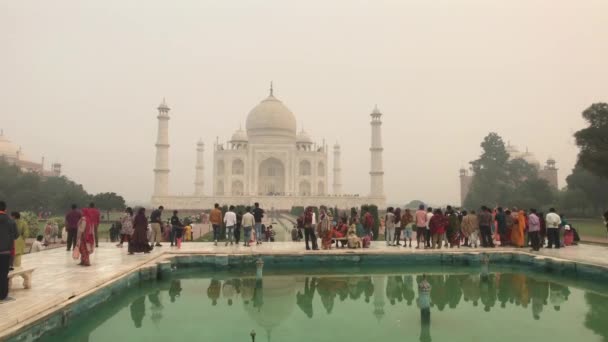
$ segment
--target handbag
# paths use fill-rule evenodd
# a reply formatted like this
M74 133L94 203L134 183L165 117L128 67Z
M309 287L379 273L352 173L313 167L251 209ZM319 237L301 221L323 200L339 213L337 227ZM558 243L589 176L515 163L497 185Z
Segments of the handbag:
M80 259L80 255L79 246L77 246L77 247L73 249L72 256L73 259L76 260Z

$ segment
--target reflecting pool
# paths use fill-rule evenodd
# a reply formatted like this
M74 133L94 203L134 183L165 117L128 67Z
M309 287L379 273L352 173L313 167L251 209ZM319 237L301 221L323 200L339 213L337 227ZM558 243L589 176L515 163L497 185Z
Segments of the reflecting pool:
M343 272L323 270L265 271L261 279L256 279L254 271L247 273L201 271L173 272L171 279L149 283L129 290L96 308L84 316L73 319L69 327L44 337L42 341L253 341L349 341L567 341L608 341L608 287L576 279L555 277L506 268L487 271L471 268L433 268L415 269L405 268L359 269Z

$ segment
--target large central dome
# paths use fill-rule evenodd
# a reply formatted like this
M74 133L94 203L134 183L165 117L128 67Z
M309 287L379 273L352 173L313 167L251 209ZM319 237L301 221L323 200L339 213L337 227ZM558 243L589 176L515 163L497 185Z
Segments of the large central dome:
M273 96L272 91L271 94L259 104L251 110L247 118L246 124L247 134L250 139L257 140L256 137L261 138L263 137L272 140L286 140L295 142L296 134L296 120L294 114L279 100Z

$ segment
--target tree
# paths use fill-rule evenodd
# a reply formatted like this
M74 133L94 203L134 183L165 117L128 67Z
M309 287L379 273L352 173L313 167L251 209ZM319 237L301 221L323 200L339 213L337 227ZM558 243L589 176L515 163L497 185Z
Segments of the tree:
M594 174L580 166L576 166L571 173L566 179L567 185L566 194L561 197L569 202L568 208L583 209L591 207L593 214L599 214L604 209L608 207L608 180L600 177Z
M421 204L424 205L424 202L420 200L413 200L411 201L405 205L405 208L414 209L418 209Z
M99 209L107 212L107 218L109 221L109 215L110 211L119 210L123 210L125 207L125 201L123 197L113 192L109 192L105 193L100 193L93 196L92 200Z
M583 118L586 120L589 126L576 132L574 135L576 142L580 149L577 165L582 167L601 178L608 179L608 103L597 103L592 105L582 113Z
M468 194L463 205L467 208L474 208L484 205L493 206L504 205L512 205L527 208L540 208L554 203L557 196L546 180L539 178L537 167L520 158L511 159L500 136L495 133L490 133L481 144L483 152L477 160L471 162L474 173Z
M474 173L469 192L465 201L464 206L470 208L475 208L482 204L493 205L499 203L504 203L508 197L508 187L509 183L507 170L507 166L509 159L509 154L507 153L503 139L497 134L492 132L485 137L481 145L483 151L480 158L470 163Z

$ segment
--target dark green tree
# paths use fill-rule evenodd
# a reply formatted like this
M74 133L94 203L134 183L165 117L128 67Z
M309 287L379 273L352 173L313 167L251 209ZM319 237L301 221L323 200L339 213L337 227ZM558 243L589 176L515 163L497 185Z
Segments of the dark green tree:
M566 208L572 208L583 209L587 207L591 209L593 214L597 214L601 213L603 209L608 208L608 180L600 177L594 174L580 166L576 166L571 173L566 179L567 184L566 195L562 196L569 200L574 206Z
M506 149L502 138L495 133L490 133L481 144L482 152L481 157L471 163L474 174L464 206L466 208L476 208L482 205L492 206L517 206L525 208L541 208L553 204L556 200L556 194L546 180L539 178L537 167L520 158L511 159Z
M125 201L123 197L113 192L108 192L104 193L100 193L93 196L92 199L98 209L106 211L107 215L107 219L109 219L109 215L111 211L119 210L123 210L125 207Z
M577 165L582 167L594 174L604 179L608 179L608 103L597 103L593 104L582 113L583 118L587 121L588 127L577 131L574 135L576 142L580 149Z

